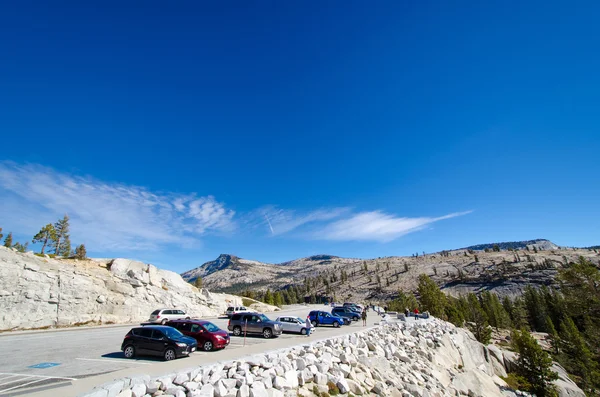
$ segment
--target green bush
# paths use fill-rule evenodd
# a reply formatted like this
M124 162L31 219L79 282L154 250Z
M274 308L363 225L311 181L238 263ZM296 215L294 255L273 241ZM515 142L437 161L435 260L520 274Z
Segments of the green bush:
M327 385L329 389L329 394L332 396L338 395L340 392L340 391L336 384L330 381L327 384Z
M255 303L257 303L257 301L252 299L243 297L242 300L243 307L244 306L249 307L251 305Z

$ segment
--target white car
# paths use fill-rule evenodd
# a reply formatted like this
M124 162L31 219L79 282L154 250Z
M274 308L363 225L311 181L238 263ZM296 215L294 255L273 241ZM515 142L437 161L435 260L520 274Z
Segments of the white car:
M183 319L188 320L192 318L182 310L174 309L160 309L154 311L150 316L148 322L158 324L163 324L163 325L169 321L174 320L178 320Z
M233 307L228 307L225 313L227 317L231 317L233 314L240 313L249 312L249 311L246 307L242 306L235 306Z
M281 316L274 320L281 323L283 327L283 332L299 333L305 336L307 332L306 321L301 318L293 316ZM314 333L315 329L314 326L310 328L311 333Z

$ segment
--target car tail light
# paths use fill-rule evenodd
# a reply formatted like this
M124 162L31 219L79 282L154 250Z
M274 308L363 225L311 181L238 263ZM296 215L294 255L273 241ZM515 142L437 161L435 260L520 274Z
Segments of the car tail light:
M156 317L157 319L160 318L160 315L157 315Z

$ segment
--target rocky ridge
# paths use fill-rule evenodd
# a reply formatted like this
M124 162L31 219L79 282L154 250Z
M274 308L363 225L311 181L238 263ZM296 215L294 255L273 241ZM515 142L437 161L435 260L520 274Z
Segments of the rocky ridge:
M446 396L492 397L526 395L526 393L512 391L500 377L506 375L506 365L514 365L514 356L506 355L496 347L486 347L476 341L470 332L436 319L408 323L386 324L373 329L292 348L249 357L237 361L223 362L208 366L194 368L156 378L141 376L117 380L99 387L80 397L140 397L145 396L210 397L327 397L338 392L345 396L437 397ZM583 393L563 372L557 383L560 397L584 397Z
M153 310L165 307L172 307L184 310L193 317L214 316L223 313L228 305L242 305L241 298L231 295L212 293L205 289L198 289L183 280L177 273L159 269L152 265L126 259L92 260L56 259L35 256L32 252L22 253L0 246L0 331L89 324L125 323L146 321ZM275 307L263 305L261 310L272 311Z
M303 258L279 264L271 264L245 260L229 255L221 255L217 261L213 261L182 274L183 279L191 280L202 276L204 285L211 290L225 292L240 292L248 288L255 290L278 290L292 284L301 285L305 279L320 276L328 279L330 291L336 291L338 299L369 300L384 300L394 296L398 290L411 291L416 289L419 274L427 274L446 292L453 295L489 290L501 296L518 296L527 285L553 285L557 271L569 262L576 262L579 256L584 256L595 264L600 262L600 253L591 249L578 249L559 247L546 240L533 240L522 243L525 248L512 251L489 252L464 249L407 257L388 257L365 260L322 255ZM312 291L326 296L326 287L322 281ZM349 275L348 280L343 282L341 278L342 269ZM368 270L363 271L366 263ZM215 262L222 264L216 267Z

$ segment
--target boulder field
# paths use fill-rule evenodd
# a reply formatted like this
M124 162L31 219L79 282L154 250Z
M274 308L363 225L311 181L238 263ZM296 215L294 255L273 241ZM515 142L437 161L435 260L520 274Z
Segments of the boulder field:
M470 332L436 319L418 322L385 324L369 330L291 348L243 358L238 360L189 369L155 378L140 376L116 380L98 387L79 397L138 397L161 396L192 397L326 397L338 394L346 396L436 397L447 396L491 397L528 395L524 392L511 390L500 377L506 374L504 353L496 348L489 348L476 341ZM557 383L560 396L585 397L584 393L563 374ZM508 362L514 364L513 357L508 357Z
M211 293L205 289L199 289L184 281L177 273L159 269L152 265L125 259L92 260L58 259L35 256L32 252L20 253L8 248L0 247L0 331L94 324L144 322L156 308L178 308L195 317L214 316L223 313L229 305L242 305L241 297L225 294ZM271 311L277 308L262 304L258 310Z

